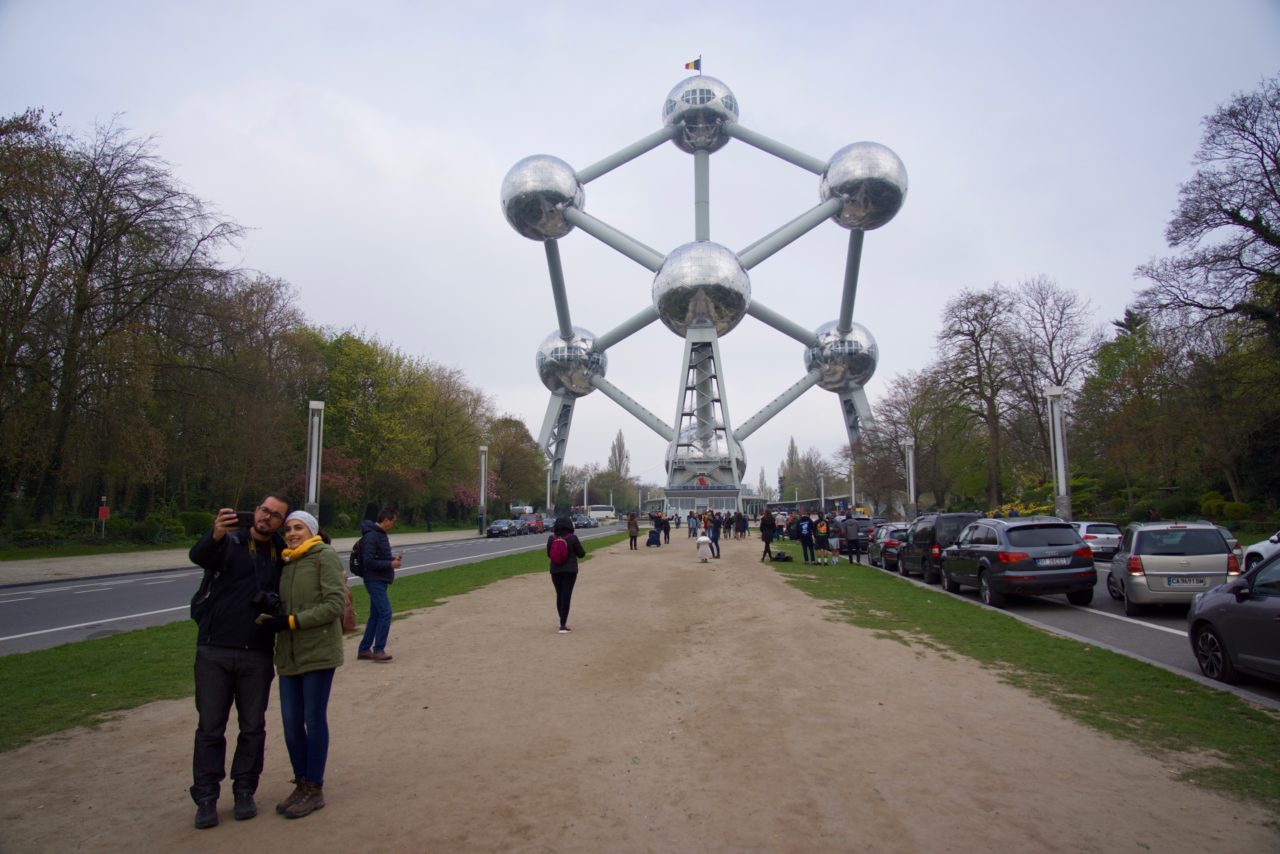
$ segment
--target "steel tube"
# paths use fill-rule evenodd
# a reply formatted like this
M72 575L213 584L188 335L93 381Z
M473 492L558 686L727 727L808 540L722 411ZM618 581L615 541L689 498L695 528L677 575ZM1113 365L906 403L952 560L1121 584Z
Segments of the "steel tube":
M655 273L662 265L664 258L660 253L586 213L570 206L564 210L563 214L566 220L589 234Z

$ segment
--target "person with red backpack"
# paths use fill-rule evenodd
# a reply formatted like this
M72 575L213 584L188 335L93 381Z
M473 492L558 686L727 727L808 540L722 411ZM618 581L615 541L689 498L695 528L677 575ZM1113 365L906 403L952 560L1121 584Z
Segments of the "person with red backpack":
M559 618L559 634L569 634L572 630L567 624L571 599L578 572L578 559L586 556L584 547L574 532L573 522L568 517L560 517L555 520L552 534L547 540L547 552L550 563L550 573L556 592L556 605Z

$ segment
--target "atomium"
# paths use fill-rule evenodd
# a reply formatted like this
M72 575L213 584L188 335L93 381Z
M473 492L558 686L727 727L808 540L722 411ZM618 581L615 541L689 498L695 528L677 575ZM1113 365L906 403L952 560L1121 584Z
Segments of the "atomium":
M700 74L678 82L662 104L662 129L579 171L552 155L536 155L517 162L502 181L501 204L505 218L519 234L544 245L558 322L555 330L539 345L535 359L539 377L552 395L538 440L550 463L549 484L560 477L576 400L598 389L667 441L667 507L741 508L741 485L747 467L742 441L815 385L839 397L842 417L851 444L873 416L864 389L876 370L879 348L869 329L853 319L864 234L890 222L903 206L908 187L906 167L892 150L876 142L855 142L822 161L740 125L738 99L721 80ZM694 239L663 254L584 212L585 184L669 141L694 157ZM735 139L817 175L819 204L737 251L711 240L709 155ZM811 331L760 303L761 292L769 299L769 283L753 282L752 269L811 230L831 221L850 231L839 317ZM571 323L568 295L559 253L559 241L576 229L594 237L651 272L651 303L600 337ZM736 428L730 420L718 341L750 316L802 344L806 374ZM607 349L658 320L684 341L684 355L677 381L678 403L673 423L659 417L606 379ZM789 300L788 283L774 284L776 299Z

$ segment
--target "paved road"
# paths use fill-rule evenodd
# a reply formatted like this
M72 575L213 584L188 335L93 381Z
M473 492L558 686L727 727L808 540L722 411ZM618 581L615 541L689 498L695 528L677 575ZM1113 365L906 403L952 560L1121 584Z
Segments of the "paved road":
M187 563L184 567L0 587L0 655L29 651L187 619L190 599L198 585L203 571ZM398 574L411 575L507 554L544 549L546 539L539 535L496 539L469 538L422 543L405 543L413 534L401 534L392 549L405 557ZM616 531L615 526L579 532L584 540ZM351 578L352 586L360 584L360 578Z

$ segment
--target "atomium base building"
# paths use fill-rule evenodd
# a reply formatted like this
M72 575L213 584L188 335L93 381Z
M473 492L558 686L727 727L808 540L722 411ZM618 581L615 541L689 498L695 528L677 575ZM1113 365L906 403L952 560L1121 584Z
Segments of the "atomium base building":
M521 236L544 243L558 325L537 348L536 370L551 396L539 437L554 484L560 480L576 400L598 389L668 442L664 513L742 509L745 439L815 384L837 396L850 443L873 417L863 387L875 372L879 350L869 329L852 321L864 233L888 223L900 209L907 193L906 167L892 150L875 142L857 142L839 149L828 161L819 160L740 125L738 100L722 81L700 74L679 82L665 98L661 129L581 171L554 156L536 155L519 160L506 174L501 189L501 205L506 219ZM695 240L661 254L585 212L585 184L667 142L694 157ZM818 204L738 252L710 240L709 156L735 139L819 176ZM812 331L753 300L749 270L809 231L830 221L851 232L839 316ZM653 273L652 302L602 336L572 324L559 251L559 240L579 228ZM804 375L736 428L731 420L718 342L748 315L802 344ZM685 342L673 421L655 415L606 379L609 347L658 320Z

